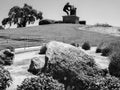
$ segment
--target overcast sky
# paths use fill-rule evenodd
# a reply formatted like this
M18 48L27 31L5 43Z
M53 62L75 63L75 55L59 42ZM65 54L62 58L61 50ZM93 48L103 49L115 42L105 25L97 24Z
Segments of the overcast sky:
M77 6L77 16L81 17L80 18L80 20L86 20L87 22L87 24L105 23L106 23L116 26L120 26L120 0L0 0L0 22L1 22L3 18L7 17L10 7L11 9L14 6L21 6L21 7L26 3L33 6L33 8L37 9L38 11L42 11L43 13L43 17L47 19L62 20L62 16L67 14L62 11L63 6L69 1L70 3L71 4L75 6L76 8Z

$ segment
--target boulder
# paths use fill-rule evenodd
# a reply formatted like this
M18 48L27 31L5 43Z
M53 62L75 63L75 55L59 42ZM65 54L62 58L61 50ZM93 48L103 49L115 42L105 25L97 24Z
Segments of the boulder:
M1 50L0 53L0 62L2 62L1 65L3 63L5 65L11 65L13 62L14 56L14 52L10 52L12 51L9 49L3 49L5 50Z
M67 86L72 86L70 87L75 89L73 90L84 90L88 88L91 81L94 81L94 79L99 73L100 75L100 71L97 67L95 63L93 58L92 57L88 55L80 49L69 44L66 44L61 42L51 41L46 46L47 48L45 62L43 73L48 73L53 76L53 78L58 80L59 82L64 84L66 89L69 87ZM94 83L93 83L94 85L96 84Z
M30 66L29 67L28 72L30 72L34 74L36 74L40 71L43 66L44 68L45 60L45 55L40 55L37 57L33 57L31 60Z

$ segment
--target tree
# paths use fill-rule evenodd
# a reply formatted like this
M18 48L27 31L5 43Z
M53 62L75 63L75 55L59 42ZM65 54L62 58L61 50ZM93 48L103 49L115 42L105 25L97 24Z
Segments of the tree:
M22 8L18 6L15 6L11 8L8 14L8 18L4 18L2 22L2 25L6 26L4 25L9 24L10 24L10 27L12 23L17 24L17 27L26 27L27 22L28 24L32 24L36 21L34 20L40 20L44 17L42 17L42 12L40 11L41 12L37 12L37 10L33 9L32 6L28 5L29 4L24 4L24 6Z

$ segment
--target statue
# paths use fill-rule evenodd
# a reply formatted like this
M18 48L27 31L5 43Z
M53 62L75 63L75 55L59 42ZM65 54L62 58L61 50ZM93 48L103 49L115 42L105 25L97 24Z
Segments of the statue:
M70 2L66 3L63 9L63 11L67 13L67 15L76 15L76 8L72 5L71 5L68 3Z
M75 5L70 5L69 3L70 2L66 3L63 9L64 12L68 14L64 16L63 17L63 22L66 23L74 23L78 24L79 22L79 18L80 17L76 16L76 10L77 8L73 6Z
M76 17L76 11L77 7L76 9L72 4L70 11L70 15L75 15Z
M63 11L67 13L67 15L71 15L69 14L71 7L72 6L68 3L70 2L66 3L63 9Z

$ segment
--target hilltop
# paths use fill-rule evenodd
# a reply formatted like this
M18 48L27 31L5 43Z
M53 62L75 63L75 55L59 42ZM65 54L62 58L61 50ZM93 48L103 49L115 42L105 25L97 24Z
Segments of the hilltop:
M89 25L71 24L51 24L47 25L35 26L32 27L18 28L2 30L0 30L0 47L2 48L9 45L15 47L15 48L20 47L36 46L41 45L41 44L49 41L54 40L62 41L68 43L75 42L81 45L83 42L88 41L89 41L92 46L97 46L100 42L105 41L118 40L120 39L119 34L119 32L120 28L116 27L107 27L97 26Z

